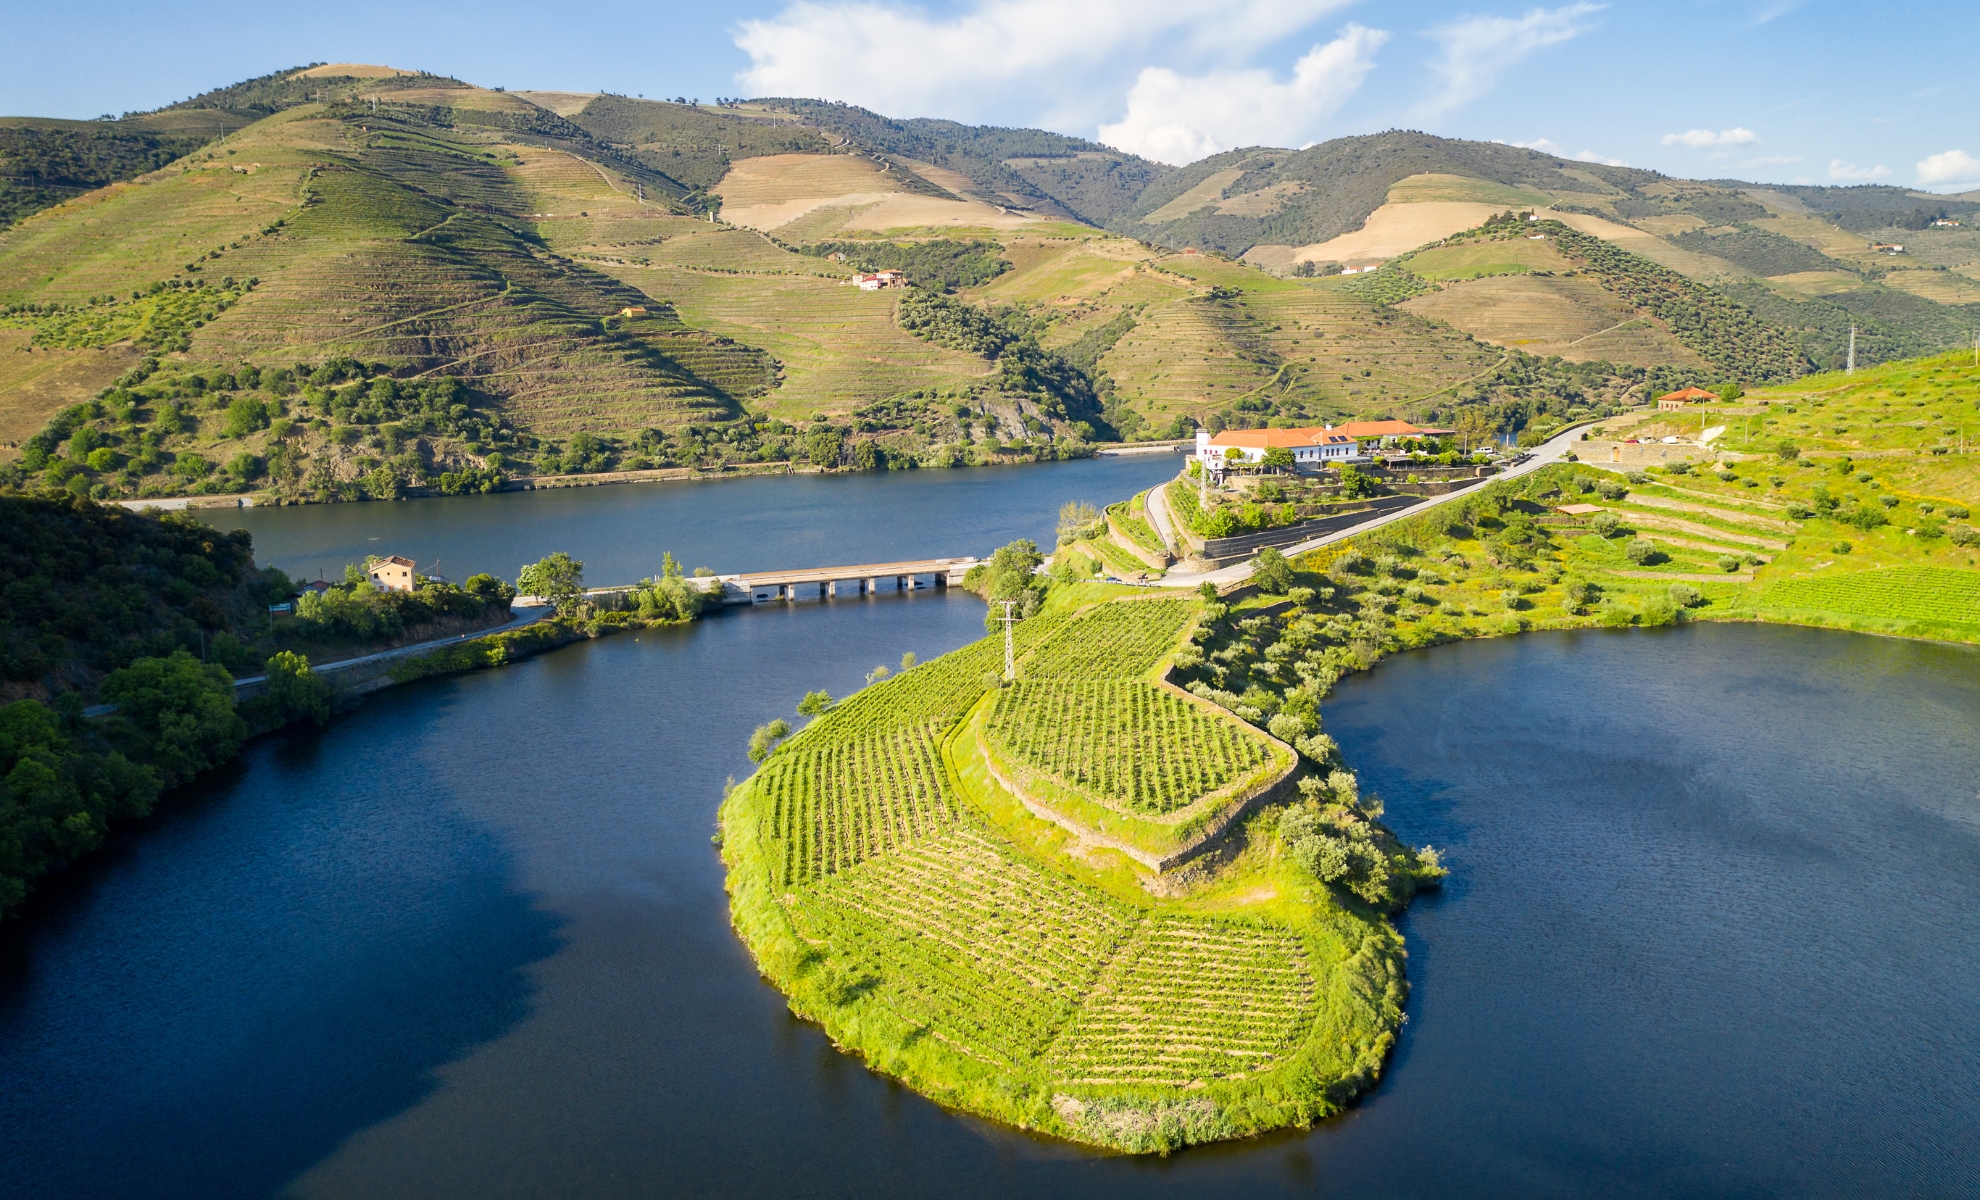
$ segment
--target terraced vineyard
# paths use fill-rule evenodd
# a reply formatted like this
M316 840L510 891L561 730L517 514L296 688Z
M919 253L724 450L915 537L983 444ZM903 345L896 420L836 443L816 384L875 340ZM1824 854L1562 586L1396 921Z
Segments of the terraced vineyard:
M1149 682L1200 607L1194 599L1124 597L1078 608L1069 604L1018 626L1021 681L1001 688L1002 637L989 637L850 696L778 749L723 805L722 829L736 924L766 974L845 1048L944 1102L1013 1123L1119 1149L1148 1151L1314 1120L1371 1077L1400 1017L1398 940L1379 919L1347 912L1325 897L1282 900L1278 860L1257 859L1259 902L1241 902L1212 918L1151 894L1128 861L1054 852L1058 827L1032 817L963 761L987 697L993 727L1026 731L1028 752L1146 812L1167 812L1272 757L1263 735Z
M1117 811L1155 816L1169 814L1269 764L1272 755L1260 737L1171 693L1141 681L1021 682L1000 692L985 728L987 744L1003 759L1029 767Z
M1134 679L1145 675L1173 649L1197 607L1192 602L1174 599L1119 601L1087 609L1041 640L1036 649L1027 656L1021 669L1026 679Z

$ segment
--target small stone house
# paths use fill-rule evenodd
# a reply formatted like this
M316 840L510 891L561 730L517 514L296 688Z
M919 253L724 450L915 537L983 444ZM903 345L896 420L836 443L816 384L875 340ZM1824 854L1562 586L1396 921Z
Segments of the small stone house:
M1692 386L1657 397L1657 406L1659 411L1674 411L1683 409L1689 404L1715 401L1719 399L1718 395L1693 386Z
M380 590L412 592L415 586L414 561L394 554L381 559L371 565L368 572L369 581Z

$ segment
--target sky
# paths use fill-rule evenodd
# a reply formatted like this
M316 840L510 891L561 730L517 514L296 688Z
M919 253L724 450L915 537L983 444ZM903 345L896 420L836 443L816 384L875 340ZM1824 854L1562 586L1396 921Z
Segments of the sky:
M1946 193L1980 189L1980 73L1969 65L1980 29L1980 4L1943 0L1870 6L1830 0L1575 0L1532 7L1500 0L1226 0L785 0L566 6L496 0L347 7L211 1L191 6L124 0L0 1L0 114L81 117L157 107L224 84L313 61L359 61L432 71L488 86L697 98L793 95L848 101L893 116L1055 129L1178 165L1241 145L1291 146L1393 128L1526 145L1566 157L1652 168L1675 176L1826 184L1887 183Z

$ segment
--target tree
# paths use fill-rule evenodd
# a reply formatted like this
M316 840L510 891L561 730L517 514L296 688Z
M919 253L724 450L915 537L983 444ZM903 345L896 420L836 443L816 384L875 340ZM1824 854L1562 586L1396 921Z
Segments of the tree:
M1296 468L1296 459L1292 450L1285 447L1271 447L1265 453L1262 460L1262 465L1273 470L1290 470Z
M1377 480L1372 474L1363 471L1354 464L1342 464L1339 470L1342 494L1345 498L1356 499L1373 495L1377 487Z
M1488 439L1495 425L1486 413L1478 407L1466 407L1459 412L1453 424L1459 444L1467 452Z
M1221 599L1216 585L1210 581L1206 580L1199 584L1198 591L1199 596L1207 603L1216 603Z
M534 596L552 606L559 615L571 615L583 597L583 562L572 559L566 552L557 552L522 568L517 583L518 592Z
M1251 578L1254 584L1268 594L1284 594L1293 586L1294 578L1291 566L1280 551L1269 547L1259 551L1255 559Z
M807 692L798 704L795 710L802 716L817 717L830 710L835 702L828 692L822 689Z
M748 756L752 762L761 763L767 758L781 740L789 736L791 731L788 723L780 718L758 727L753 731L748 744Z
M1784 438L1777 443L1775 454L1783 461L1791 461L1798 458L1800 452L1797 444L1791 440Z
M865 675L865 682L870 685L882 681L891 676L892 670L884 664L879 664Z
M1103 515L1091 504L1084 501L1070 501L1062 505L1058 515L1057 536L1059 545L1066 545L1077 540L1099 536L1105 527Z
M184 649L164 658L142 658L106 676L99 693L104 700L117 706L118 716L138 731L144 742L144 756L178 779L184 779L235 756L248 734L248 726L235 710L233 680L221 666L202 664Z
M269 715L275 724L286 724L306 717L319 727L326 724L330 714L332 692L328 683L313 672L306 658L294 652L282 651L271 656L263 668L268 678L264 697Z
M915 653L911 652L904 652L901 658L899 669L904 672L913 669L919 662L918 656Z

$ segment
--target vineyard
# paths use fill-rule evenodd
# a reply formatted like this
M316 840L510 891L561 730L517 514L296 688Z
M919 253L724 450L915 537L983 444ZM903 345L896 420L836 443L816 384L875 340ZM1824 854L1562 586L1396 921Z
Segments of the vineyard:
M1116 811L1154 816L1168 815L1270 763L1272 754L1261 737L1237 724L1143 681L1023 682L1000 692L985 728L986 744L1003 759L1032 768Z
M1027 679L1134 679L1146 675L1176 644L1196 605L1187 600L1163 599L1113 602L1088 608L1047 637L1025 660L1022 672Z
M1050 1051L1052 1071L1068 1083L1185 1086L1198 1079L1240 1076L1260 1069L1301 1038L1310 1019L1315 987L1298 939L1285 930L1157 916L1148 920L1111 964L1090 1001Z
M940 769L932 730L927 727L853 739L821 740L778 756L766 767L759 785L772 798L776 838L785 846L780 881L786 888L837 872L947 830L957 820Z
M1136 913L1102 895L1014 859L977 834L961 833L863 866L819 888L807 912L850 967L876 977L897 1012L1010 1065L1037 1057L1076 1009L1105 962L1133 928Z
M1758 603L1761 609L1793 609L1905 621L1929 622L1939 624L1980 625L1980 572L1919 566L1855 572L1848 574L1786 580L1767 589Z
M1002 687L1003 639L995 635L855 693L789 740L723 805L723 839L738 930L794 1007L875 1068L957 1107L1120 1150L1149 1151L1313 1120L1369 1079L1400 1015L1396 938L1377 918L1354 915L1325 901L1274 902L1269 915L1239 907L1215 919L1177 909L1125 875L1051 851L1035 831L1060 827L1002 810L964 760L965 746L994 747L1123 813L1159 816L1278 764L1284 752L1243 723L1150 681L1199 614L1196 599L1134 597L1056 606L1015 628L1020 680ZM1380 952L1353 956L1312 948L1366 942ZM1261 882L1284 868L1259 859Z

